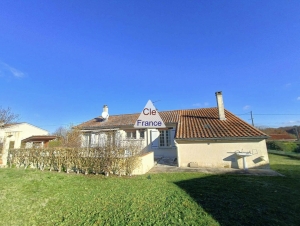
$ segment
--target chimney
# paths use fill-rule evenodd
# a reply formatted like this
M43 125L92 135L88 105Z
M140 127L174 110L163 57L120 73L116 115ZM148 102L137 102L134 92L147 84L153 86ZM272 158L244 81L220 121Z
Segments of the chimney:
M221 91L214 93L216 94L217 106L218 106L219 118L221 120L226 120L225 116L225 112L222 93Z
M103 108L102 116L104 120L107 120L109 116L108 111L108 106L106 105L104 105Z
M105 105L103 107L103 112L109 113L108 112L108 107L109 106Z

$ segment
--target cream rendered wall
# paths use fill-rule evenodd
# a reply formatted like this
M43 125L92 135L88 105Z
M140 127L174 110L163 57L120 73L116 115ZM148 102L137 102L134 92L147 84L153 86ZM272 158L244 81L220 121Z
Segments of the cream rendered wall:
M154 154L153 152L149 152L139 157L139 159L140 163L138 167L134 170L132 174L135 175L141 175L147 173L154 165Z
M2 135L2 140L3 138L4 142L2 153L2 158L4 166L5 165L7 161L7 157L9 146L10 141L14 141L14 148L20 148L21 146L21 140L22 140L31 136L36 135L48 135L48 131L39 128L34 126L27 123L19 123L6 128L2 129L0 135Z
M269 168L269 160L265 140L247 141L232 141L206 142L188 141L190 142L184 141L176 140L177 144L178 154L178 167L187 167L192 162L197 163L199 167L210 167L243 168L243 159L234 153L238 151L245 152L250 152L254 155L247 157L245 157L248 168L258 167L259 168Z

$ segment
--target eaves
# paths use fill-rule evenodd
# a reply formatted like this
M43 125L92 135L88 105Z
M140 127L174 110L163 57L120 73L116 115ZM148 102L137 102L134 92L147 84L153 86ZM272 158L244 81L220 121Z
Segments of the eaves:
M269 137L267 136L259 136L257 137L223 137L205 138L175 138L176 141L203 141L201 142L208 141L216 141L214 142L221 141L251 141L267 139Z

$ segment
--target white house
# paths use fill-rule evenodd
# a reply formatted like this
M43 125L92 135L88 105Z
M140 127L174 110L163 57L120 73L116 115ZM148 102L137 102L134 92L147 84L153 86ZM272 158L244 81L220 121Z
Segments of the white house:
M269 160L265 141L268 136L228 111L224 109L222 92L216 92L217 107L211 108L189 109L166 111L159 112L159 113L167 128L163 129L137 129L133 127L140 114L139 113L133 114L113 115L106 119L100 116L79 125L78 126L84 134L85 138L85 144L89 146L97 146L101 140L101 136L110 130L115 130L120 132L125 138L137 141L142 141L144 152L154 152L154 156L158 157L173 158L179 167L215 167L238 168L269 168ZM104 111L108 111L107 106L105 106Z
M25 139L28 138L35 135L35 136L48 135L48 131L42 129L28 123L16 123L14 124L8 124L2 127L0 127L0 148L2 155L2 163L0 160L0 164L6 164L7 159L8 149L13 148L20 148L23 142L24 144L30 140L26 139L28 140ZM0 159L1 161L1 157L0 155Z

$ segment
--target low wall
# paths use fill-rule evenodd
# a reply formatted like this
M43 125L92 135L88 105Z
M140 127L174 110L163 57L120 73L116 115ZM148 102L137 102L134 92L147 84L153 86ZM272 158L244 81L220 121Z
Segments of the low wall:
M245 157L246 163L248 168L269 168L269 160L265 140L261 140L259 141L238 141L206 142L202 142L178 143L178 163L179 167L186 167L190 166L197 167L206 167L229 168L233 168L242 169L244 165L243 158L236 155L235 152L241 151L242 152L251 152L252 155L248 157Z
M166 158L177 158L177 151L176 147L174 148L163 148L165 149L161 148L155 149L150 150L154 152L154 156L156 157L160 157L162 156Z
M140 163L138 168L133 171L133 175L141 175L147 173L154 165L154 153L152 152L148 152L139 157Z

